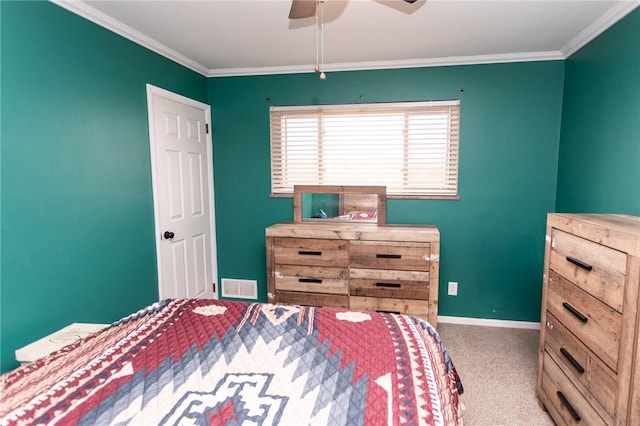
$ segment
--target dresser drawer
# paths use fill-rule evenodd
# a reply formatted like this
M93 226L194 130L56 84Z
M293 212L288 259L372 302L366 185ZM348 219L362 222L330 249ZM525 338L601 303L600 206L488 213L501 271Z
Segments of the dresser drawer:
M618 352L622 325L622 315L610 307L557 274L551 270L549 275L548 284L547 307L548 311L563 324L613 370L617 371Z
M317 293L289 292L290 291L276 291L276 303L289 304L307 306L345 308L345 309L349 307L349 297L345 295L341 295Z
M557 423L561 424L560 420L564 420L564 424L571 425L605 425L606 423L598 414L596 410L592 407L582 394L571 382L547 352L544 352L543 366L542 388L546 395L546 398L560 415L561 419L555 419Z
M347 268L341 268L285 265L275 265L275 286L276 290L281 290L311 292L321 293L348 294L349 283L347 279Z
M350 276L349 287L351 295L360 296L387 297L396 298L419 299L427 300L429 292L429 272L415 271L398 271L371 269L350 269Z
M345 267L349 265L349 259L348 242L341 240L309 239L301 238L274 238L273 243L273 249L274 263L279 264L323 266Z
M396 269L422 271L429 271L430 263L430 243L422 243L357 241L352 241L349 248L352 268Z
M426 315L428 312L428 300L397 299L372 297L351 296L349 308L353 310L362 310L405 314L414 315Z
M617 388L616 375L612 370L605 365L559 321L551 314L547 312L546 321L546 332L545 349L555 354L555 359L568 376L573 377L575 381L579 382L587 392L591 394L606 411L610 416L614 416L615 397Z
M554 229L553 228L550 258L550 268L568 280L574 283L617 311L622 313L623 305L623 299L627 257L624 253L586 239Z

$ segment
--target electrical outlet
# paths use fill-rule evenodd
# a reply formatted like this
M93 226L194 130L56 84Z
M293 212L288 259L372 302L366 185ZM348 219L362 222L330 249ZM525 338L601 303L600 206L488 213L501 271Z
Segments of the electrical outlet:
M448 295L453 296L457 296L458 292L458 282L448 282Z

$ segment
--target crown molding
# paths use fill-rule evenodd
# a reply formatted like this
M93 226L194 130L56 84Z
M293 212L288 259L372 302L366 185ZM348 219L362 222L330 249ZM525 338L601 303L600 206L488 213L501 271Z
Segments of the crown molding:
M324 64L323 71L327 72L385 69L432 67L501 63L520 62L561 60L565 59L560 51L547 51L543 52L533 52L509 54L464 56L458 56L409 60L368 62L346 63ZM313 64L289 66L280 67L208 69L207 77L223 77L277 74L308 73L315 72Z
M83 1L79 0L50 0L51 2L84 18L115 33L155 52L204 76L207 76L208 72L207 68L150 37L149 37L118 21L90 6Z
M624 0L617 3L596 21L558 51L548 51L490 55L460 56L406 60L325 64L324 71L346 71L451 66L519 62L564 60L588 43L640 5L640 0ZM53 3L113 32L155 52L206 77L220 77L302 73L314 73L314 64L268 67L224 68L209 69L152 38L145 35L99 11L81 0L49 0Z
M591 25L586 28L573 39L566 44L561 50L562 55L566 59L590 42L639 6L640 6L640 1L635 0L629 1L619 1Z

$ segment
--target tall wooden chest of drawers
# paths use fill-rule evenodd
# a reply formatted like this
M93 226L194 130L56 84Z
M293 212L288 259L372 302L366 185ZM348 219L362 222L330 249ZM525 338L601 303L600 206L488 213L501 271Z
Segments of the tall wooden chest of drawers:
M640 254L640 218L626 215L578 214L549 214L547 221L537 387L538 397L557 424L614 425L640 425L640 314L639 310Z
M437 325L439 256L439 230L433 226L411 226L366 224L294 223L282 223L266 228L268 297L269 303L285 303L348 308L353 309L404 313L423 317L433 325Z

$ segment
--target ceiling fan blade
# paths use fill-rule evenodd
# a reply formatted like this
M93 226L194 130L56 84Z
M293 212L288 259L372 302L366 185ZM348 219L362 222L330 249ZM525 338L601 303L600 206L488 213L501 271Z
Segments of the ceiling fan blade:
M316 0L292 0L291 8L289 14L289 19L297 19L310 17L315 16L316 12Z

